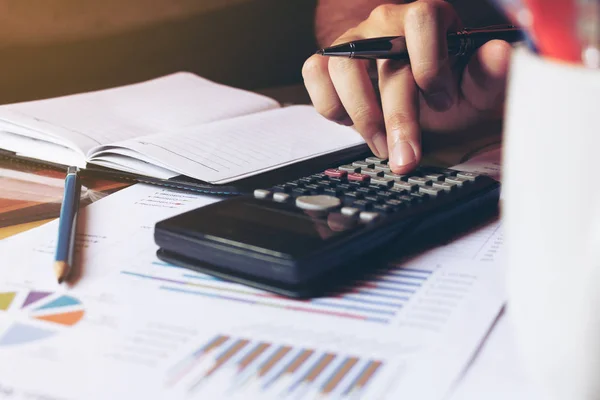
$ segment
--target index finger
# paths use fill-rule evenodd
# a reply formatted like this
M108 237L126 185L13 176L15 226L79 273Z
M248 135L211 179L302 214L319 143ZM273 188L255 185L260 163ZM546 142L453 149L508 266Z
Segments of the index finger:
M421 159L420 131L419 118L419 92L412 73L411 65L408 63L389 60L379 60L379 83L382 106L386 128L389 153L389 165L392 171L399 174L407 173L414 169Z

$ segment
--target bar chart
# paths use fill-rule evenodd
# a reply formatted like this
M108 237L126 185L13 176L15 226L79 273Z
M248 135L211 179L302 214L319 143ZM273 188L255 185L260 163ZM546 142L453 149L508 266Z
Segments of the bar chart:
M208 393L211 385L222 394L233 395L238 392L251 393L259 393L269 397L282 398L346 398L359 397L367 392L370 384L375 380L385 366L383 361L375 359L366 359L362 357L284 344L278 344L262 341L225 335L217 335L178 362L169 370L166 384L170 387L182 386L191 394L199 392Z
M154 260L151 268L145 268L143 273L131 270L122 270L121 274L130 279L139 279L155 282L159 290L184 295L195 296L262 307L279 308L297 312L317 314L331 317L344 318L373 323L387 324L397 315L416 292L422 287L432 274L433 270L417 268L404 268L395 266L390 269L378 270L358 281L352 286L324 297L305 300L294 300L249 287L225 281L205 274L197 273Z

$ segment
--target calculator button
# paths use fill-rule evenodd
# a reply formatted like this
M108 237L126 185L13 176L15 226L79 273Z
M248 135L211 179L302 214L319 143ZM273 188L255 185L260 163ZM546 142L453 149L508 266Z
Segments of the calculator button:
M432 180L424 177L414 176L412 176L408 178L408 183L416 184L420 186L430 185Z
M465 178L457 177L452 177L448 176L447 178L446 176L445 182L456 184L456 185L461 186L470 182L472 182L471 181Z
M376 212L374 212L364 211L360 213L360 221L366 223L374 221L378 219L380 215Z
M340 183L332 181L333 180L323 180L318 183L318 184L324 188L333 188L340 184Z
M347 201L348 200L352 200L350 201L358 200L364 198L364 194L363 193L355 192L348 192L350 193L345 193L344 195Z
M309 189L312 194L320 194L323 190L323 188L317 185L313 184L307 184L306 186L305 184L305 189Z
M364 168L362 169L361 170L361 174L370 176L371 177L383 176L384 172L373 169L368 168Z
M353 217L357 216L360 211L358 208L350 207L342 207L340 211L342 215L349 217Z
M325 195L314 195L312 196L301 196L296 199L296 206L303 209L311 211L324 211L332 209L337 207L341 205L340 199L336 197Z
M385 204L394 208L394 210L397 210L405 207L406 205L407 204L403 201L399 200L392 199L394 200L387 200Z
M388 163L387 159L383 159L376 157L369 157L364 160L367 162L377 164L386 164Z
M364 174L358 173L350 173L349 175L348 173L347 179L350 181L367 182L370 178L369 176Z
M341 189L337 188L327 188L323 190L323 194L337 197L343 194L345 192Z
M475 181L478 179L479 175L474 173L468 172L458 172L456 176L459 178L461 178L466 179L471 181Z
M442 181L445 177L445 175L441 174L434 173L430 174L425 174L424 177L432 180L433 182L438 181Z
M339 178L334 177L330 177L329 180L332 183L330 184L344 183L346 182L346 178L345 177Z
M374 177L370 180L371 185L379 185L387 187L391 187L393 186L395 181L393 179L382 177Z
M370 201L364 200L357 200L352 203L352 207L356 208L362 211L367 211L372 209L373 205Z
M428 199L429 199L429 195L424 193L416 192L414 192L409 194L411 198L413 198L415 203L420 203Z
M310 194L310 190L303 188L298 188L300 187L293 189L292 192L293 195L298 196L306 195Z
M384 201L384 200L377 197L377 196L372 195L370 196L365 196L364 200L369 201L374 204L383 203Z
M447 191L451 191L457 187L457 184L448 182L446 181L442 182L438 182L434 181L432 184L432 187L437 187L443 189Z
M258 199L267 199L271 197L272 196L272 192L268 190L260 189L256 189L254 192L254 197Z
M318 173L311 175L311 176L319 181L326 180L328 180L328 176L324 173Z
M395 211L395 208L392 206L385 204L378 204L373 207L373 211L379 212L385 214L389 214Z
M393 192L385 191L383 192L379 192L377 193L377 197L380 199L387 200L385 201L397 198L397 194Z
M282 203L286 202L290 199L290 195L285 193L277 192L279 193L274 193L273 198L274 201Z
M328 169L324 171L324 175L329 176L327 177L341 178L345 177L347 175L347 171L345 171L338 169Z
M372 195L376 193L376 190L372 188L368 187L360 187L356 189L357 194L358 193L360 193L366 196L367 195Z
M362 168L373 168L375 164L364 161L356 161L351 164L354 166Z
M417 190L418 185L414 183L405 182L401 181L400 182L396 181L394 184L393 189L397 189L398 190L411 192Z
M351 165L343 165L338 167L339 170L345 171L349 173L357 173L361 171L361 169L362 168Z
M411 204L413 204L419 201L418 199L410 195L401 195L396 198L400 201L403 202L408 205Z
M419 192L425 194L433 196L436 196L445 192L445 190L441 188L426 186L423 186L419 187Z
M340 189L344 191L349 191L354 190L354 189L351 184L347 183L341 183L336 185L336 188Z
M368 182L353 181L349 181L347 185L348 185L348 190L351 191L357 190L359 188L368 186Z
M375 170L382 171L385 173L388 172L388 173L392 171L391 170L387 165L381 164L375 164L374 167Z
M410 175L406 175L396 174L392 172L384 172L384 177L387 178L392 179L395 181L407 181L409 176Z
M438 173L442 174L446 176L457 176L455 175L459 172L457 170L440 168L436 168L436 173Z
M324 189L327 188L331 187L335 187L335 183L333 183L327 180L322 180L314 183L314 185L315 185Z
M274 192L280 192L284 193L287 192L291 192L292 188L282 185L277 185L272 188Z
M311 184L315 182L316 180L315 178L309 177L304 177L299 179L296 181L300 184Z

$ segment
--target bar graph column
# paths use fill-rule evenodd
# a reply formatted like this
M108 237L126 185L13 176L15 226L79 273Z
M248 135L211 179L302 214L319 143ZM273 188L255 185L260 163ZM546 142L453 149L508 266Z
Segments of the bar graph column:
M260 394L268 398L284 399L289 398L299 399L306 398L356 398L367 392L369 385L376 377L384 365L383 361L298 346L271 343L249 339L218 335L205 343L189 355L183 358L170 369L166 381L168 386L199 395L210 393L230 394Z

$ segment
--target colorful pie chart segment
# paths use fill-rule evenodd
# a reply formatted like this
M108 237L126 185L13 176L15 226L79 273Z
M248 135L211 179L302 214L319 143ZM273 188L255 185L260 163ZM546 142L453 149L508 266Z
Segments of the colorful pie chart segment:
M82 302L74 296L44 291L11 291L9 292L0 292L0 328L0 348L26 344L43 340L59 334L76 325L84 318L85 312Z

